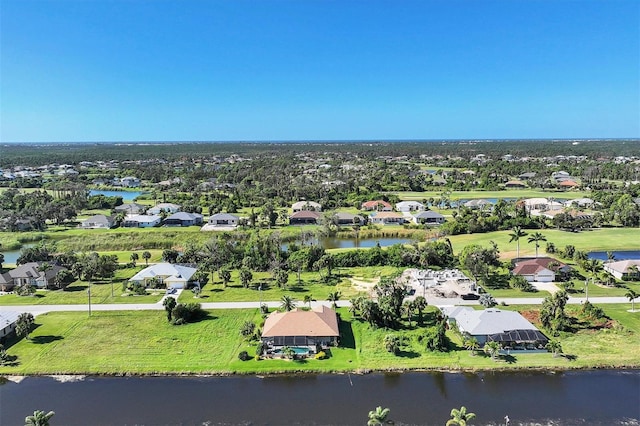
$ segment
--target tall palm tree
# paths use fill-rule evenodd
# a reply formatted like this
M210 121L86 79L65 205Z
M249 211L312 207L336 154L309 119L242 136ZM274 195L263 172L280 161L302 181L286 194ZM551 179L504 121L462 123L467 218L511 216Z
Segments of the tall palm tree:
M466 406L462 406L459 410L455 408L451 410L450 414L452 418L446 422L446 426L466 426L468 421L472 420L476 417L475 413L467 412Z
M530 235L528 239L528 243L530 243L535 242L536 258L538 257L538 252L540 244L540 242L545 241L547 241L546 237L542 234L539 232L533 233L535 234Z
M131 263L132 263L135 268L136 265L137 260L138 262L139 257L138 253L134 252L132 252L130 256Z
M469 350L472 356L476 356L476 352L479 348L479 343L478 341L475 337L471 336L469 337L465 337L463 340L463 344L465 348Z
M592 283L595 284L595 279L603 269L602 262L597 259L588 259L584 264L584 269L591 275ZM588 279L585 283L585 298L588 302Z
M630 289L625 293L625 297L627 297L628 298L632 305L632 307L631 311L635 313L635 309L634 305L635 299L639 297L640 295L633 290L631 289Z
M25 418L25 426L49 426L49 419L56 413L52 411L46 413L40 410L36 410L33 414Z
M422 296L417 296L414 300L414 306L415 308L418 312L418 320L420 324L422 324L423 318L423 311L427 306L428 305L426 299Z
M386 420L390 412L390 408L384 408L379 406L374 410L368 412L369 419L367 423L368 426L377 426L385 424L394 424L390 420Z
M309 309L311 309L311 303L313 300L313 296L309 294L308 294L304 296L303 302L308 304Z
M142 257L145 261L145 265L148 265L148 261L151 257L151 253L149 251L145 251L142 253Z
M288 295L283 295L281 299L281 303L280 307L285 311L289 311L293 310L296 306L296 304L294 300Z
M335 310L336 306L336 302L340 299L341 295L342 294L338 291L334 291L336 292L330 292L327 298L327 300L332 302L332 306Z
M519 239L527 235L527 233L519 226L515 226L512 228L512 232L513 233L509 234L510 238L509 242L511 242L515 241L517 244L517 258L519 258Z

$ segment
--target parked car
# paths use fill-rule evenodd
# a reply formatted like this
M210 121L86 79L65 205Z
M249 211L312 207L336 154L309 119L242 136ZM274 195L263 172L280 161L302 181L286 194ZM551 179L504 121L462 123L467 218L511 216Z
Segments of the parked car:
M468 294L464 294L460 297L464 300L479 300L480 296L479 294L471 293L466 293Z

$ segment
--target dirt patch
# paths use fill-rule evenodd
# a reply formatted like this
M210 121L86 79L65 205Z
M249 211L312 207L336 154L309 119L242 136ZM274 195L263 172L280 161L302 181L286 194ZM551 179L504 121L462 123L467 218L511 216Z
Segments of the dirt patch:
M360 277L353 278L349 278L352 285L357 291L360 291L370 293L373 291L373 287L380 282L380 277L376 277L371 281L365 281Z
M540 311L536 310L528 310L520 312L521 315L530 322L535 324L535 323L539 324L540 322Z

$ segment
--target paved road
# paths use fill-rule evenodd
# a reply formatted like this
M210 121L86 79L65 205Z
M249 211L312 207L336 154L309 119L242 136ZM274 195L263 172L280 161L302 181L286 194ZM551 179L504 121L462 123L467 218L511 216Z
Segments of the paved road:
M56 311L83 311L88 312L88 305L84 304L80 305L20 305L0 306L0 311L30 312L34 315ZM95 304L91 306L92 311L116 311L139 310L163 310L162 301L152 304ZM260 302L223 302L201 303L202 309L238 309L259 308ZM428 304L432 306L461 305L478 305L477 301L464 300L458 299L427 298ZM503 302L508 305L541 304L544 298L497 298L498 303ZM624 297L590 297L590 301L595 304L606 304L629 303L628 299ZM585 298L569 298L568 304L584 304ZM280 301L268 301L264 303L271 308L276 308L280 306ZM312 302L311 306L330 305L329 301ZM337 301L338 307L345 307L350 306L349 301ZM298 302L298 306L305 306L302 302Z

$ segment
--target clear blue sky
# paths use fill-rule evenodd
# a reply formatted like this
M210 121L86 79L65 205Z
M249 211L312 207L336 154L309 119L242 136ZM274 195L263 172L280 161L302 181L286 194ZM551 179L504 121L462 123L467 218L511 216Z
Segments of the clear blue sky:
M545 0L339 1L240 1L136 0L122 1L90 0L64 1L1 0L0 133L1 142L60 141L445 139L466 138L561 138L640 137L640 2L636 0L558 1Z

